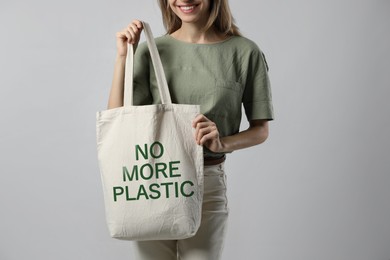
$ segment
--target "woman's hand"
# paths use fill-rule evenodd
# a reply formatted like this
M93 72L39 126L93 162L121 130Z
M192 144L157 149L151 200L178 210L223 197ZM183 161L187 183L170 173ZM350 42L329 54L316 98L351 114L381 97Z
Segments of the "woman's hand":
M268 138L269 128L268 119L251 120L249 128L245 130L233 135L227 136L221 138L219 134L216 124L210 120L202 114L199 114L194 120L192 125L196 129L195 134L195 139L197 144L206 146L210 150L213 152L231 152L236 150L245 148L260 144L264 142Z
M125 28L121 31L116 33L116 37L117 53L118 56L126 56L127 54L127 43L133 44L134 46L134 50L135 50L137 46L140 39L140 35L143 28L142 23L142 22L138 20L134 20Z
M210 151L215 152L224 152L224 145L220 138L219 133L219 132L215 123L202 114L199 114L193 121L192 126L196 129L195 134L195 139L197 144L206 146Z

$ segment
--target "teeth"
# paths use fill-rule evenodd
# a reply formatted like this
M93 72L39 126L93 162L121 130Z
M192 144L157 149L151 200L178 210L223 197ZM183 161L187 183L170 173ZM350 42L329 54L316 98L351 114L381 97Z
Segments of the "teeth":
M194 9L194 6L181 6L181 10L182 9L186 11Z

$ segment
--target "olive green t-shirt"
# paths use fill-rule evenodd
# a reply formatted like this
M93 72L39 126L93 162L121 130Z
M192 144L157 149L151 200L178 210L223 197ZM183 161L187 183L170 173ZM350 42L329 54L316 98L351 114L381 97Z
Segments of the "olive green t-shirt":
M261 119L274 120L270 83L268 75L268 66L263 53L253 41L241 36L233 36L219 43L203 44L188 43L176 39L169 35L156 38L156 44L160 55L173 103L184 104L200 104L201 113L216 123L221 137L238 133L241 119L241 109L242 103L248 120ZM141 43L136 51L134 59L134 105L141 105L161 103L155 76L148 49L146 43ZM214 153L204 148L205 156L212 157L220 157L221 154Z

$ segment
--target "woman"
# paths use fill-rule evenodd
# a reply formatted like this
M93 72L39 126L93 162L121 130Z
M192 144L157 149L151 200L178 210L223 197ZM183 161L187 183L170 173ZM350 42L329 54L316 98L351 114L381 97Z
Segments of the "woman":
M256 44L240 35L232 17L227 0L159 0L160 5L167 34L156 39L157 44L170 90L173 103L200 104L202 113L193 120L196 142L204 147L205 177L205 189L201 225L195 237L177 241L152 241L134 242L137 259L163 260L167 259L202 260L217 260L221 257L228 216L228 209L226 195L226 176L224 172L225 154L262 143L268 138L268 121L273 119L273 112L270 86L267 72L268 68L263 54ZM117 54L108 108L123 106L124 69L128 42L137 47L143 26L139 20L135 20L124 29L116 34L117 44ZM142 43L135 52L134 71L134 105L140 105L160 102L154 74L146 44ZM250 125L247 130L239 132L241 116L241 104L243 104Z

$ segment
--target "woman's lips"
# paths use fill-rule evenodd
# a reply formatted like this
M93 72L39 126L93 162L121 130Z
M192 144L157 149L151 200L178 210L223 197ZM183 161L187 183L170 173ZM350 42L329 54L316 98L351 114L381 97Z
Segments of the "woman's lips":
M184 13L189 14L187 13L192 13L194 11L197 6L198 5L181 5L183 6L178 6L180 10Z

